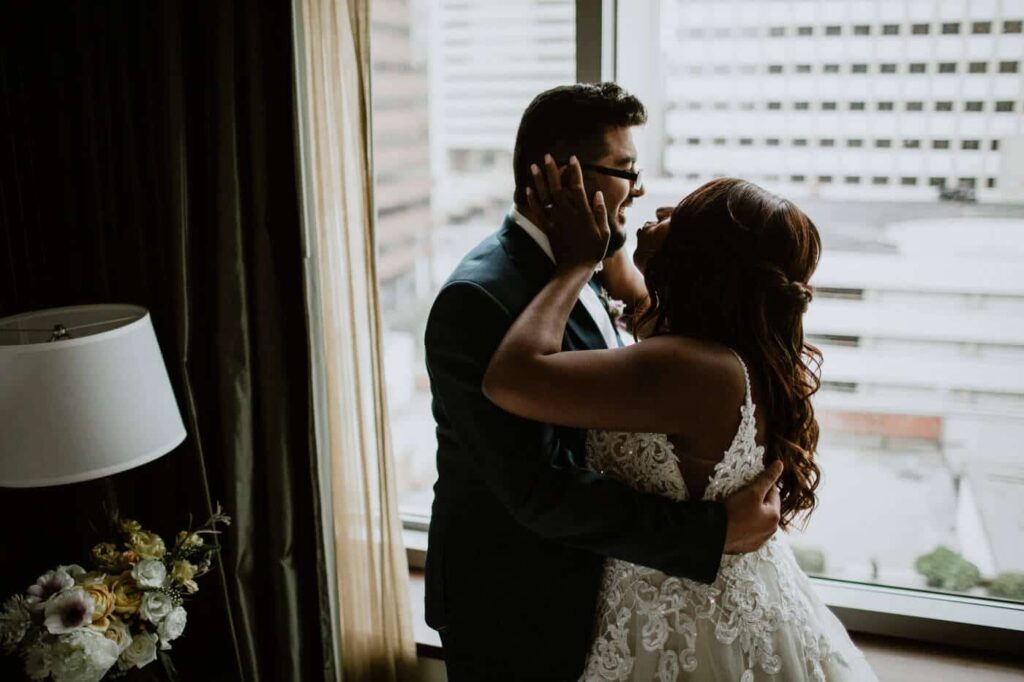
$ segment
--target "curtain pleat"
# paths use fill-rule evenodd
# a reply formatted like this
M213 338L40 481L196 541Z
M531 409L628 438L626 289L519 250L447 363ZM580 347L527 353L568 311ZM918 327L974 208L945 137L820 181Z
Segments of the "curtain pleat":
M376 281L370 148L370 99L369 0L299 0L297 57L304 157L303 184L310 209L307 213L316 284L313 333L319 333L324 356L324 389L325 453L330 462L342 670L345 681L390 681L410 675L416 663L408 591L408 569L403 548L397 502L396 475L390 447L381 350L381 323Z

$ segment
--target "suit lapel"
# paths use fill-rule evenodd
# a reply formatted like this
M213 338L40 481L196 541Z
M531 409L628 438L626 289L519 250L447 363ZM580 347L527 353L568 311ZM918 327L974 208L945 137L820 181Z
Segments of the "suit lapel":
M510 217L506 217L504 224L498 234L498 238L509 255L531 282L536 286L536 290L528 293L532 296L550 280L554 272L555 266L537 243ZM567 349L603 349L607 348L604 338L590 314L581 302L577 301L568 320L565 343Z

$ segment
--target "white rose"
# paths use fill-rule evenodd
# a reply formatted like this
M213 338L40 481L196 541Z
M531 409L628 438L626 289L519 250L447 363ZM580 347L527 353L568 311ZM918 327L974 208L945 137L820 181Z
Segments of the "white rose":
M51 674L55 682L98 682L117 661L119 652L116 644L99 633L90 629L83 629L59 636L51 651Z
M139 633L134 636L130 644L121 654L118 665L123 671L133 667L141 668L155 660L157 655L156 645L158 637L152 633Z
M161 560L155 559L143 559L132 569L131 574L139 586L143 588L160 588L165 586L167 577L167 572L166 567Z
M157 624L165 618L173 609L175 605L171 597L162 592L156 591L151 591L144 594L139 612L143 618L155 624Z
M163 620L159 625L157 631L160 639L161 649L170 649L171 647L169 643L181 636L185 628L187 619L187 614L184 608L179 606L172 610Z
M120 655L128 647L132 640L132 637L128 625L123 621L117 618L111 618L108 627L104 632L104 636L117 644Z

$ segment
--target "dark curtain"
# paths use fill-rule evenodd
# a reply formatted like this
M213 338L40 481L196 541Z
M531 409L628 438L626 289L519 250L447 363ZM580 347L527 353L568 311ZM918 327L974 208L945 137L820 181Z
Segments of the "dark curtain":
M286 1L134 1L6 3L0 13L0 316L50 307L97 302L130 302L149 308L188 431L186 442L158 461L103 481L42 489L0 490L0 598L25 589L44 569L86 559L88 548L104 534L103 499L114 497L120 512L169 537L193 519L203 521L217 500L235 520L222 537L221 564L201 581L183 638L174 644L173 659L182 680L314 680L334 677L313 447L297 170L291 7ZM6 660L0 679L20 679L20 661Z

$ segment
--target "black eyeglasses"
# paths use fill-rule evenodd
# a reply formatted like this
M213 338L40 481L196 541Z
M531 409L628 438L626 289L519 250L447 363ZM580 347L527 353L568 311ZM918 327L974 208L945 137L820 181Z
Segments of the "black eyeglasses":
M582 169L591 171L606 175L629 180L631 184L632 191L642 191L643 187L642 169L636 169L635 171L625 170L599 165L581 162L580 165ZM558 165L569 165L567 162Z

